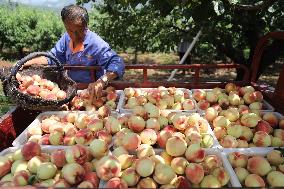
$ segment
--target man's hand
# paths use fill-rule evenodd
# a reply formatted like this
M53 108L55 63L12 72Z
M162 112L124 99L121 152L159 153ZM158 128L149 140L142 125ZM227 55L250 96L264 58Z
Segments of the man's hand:
M105 86L105 83L100 79L99 78L96 82L92 83L89 84L88 89L91 95L90 96L90 101L92 102L96 99L100 98L102 95L102 91Z

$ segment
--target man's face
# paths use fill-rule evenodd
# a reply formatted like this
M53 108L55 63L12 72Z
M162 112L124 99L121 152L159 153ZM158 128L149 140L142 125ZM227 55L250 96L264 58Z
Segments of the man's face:
M83 42L86 34L86 29L87 29L85 25L82 22L78 21L70 21L68 20L64 22L64 23L66 30L73 42Z

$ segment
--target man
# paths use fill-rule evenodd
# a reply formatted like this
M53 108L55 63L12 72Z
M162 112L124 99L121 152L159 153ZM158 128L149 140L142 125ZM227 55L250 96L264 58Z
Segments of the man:
M61 17L65 27L66 31L51 51L51 53L59 59L63 64L74 65L79 65L90 66L99 65L102 69L97 71L96 76L97 80L93 83L91 83L91 76L89 71L68 71L68 75L76 82L89 83L89 89L93 95L90 100L101 97L103 88L107 86L109 81L123 76L125 66L123 61L100 36L88 29L88 21L89 19L87 10L81 6L75 5L70 5L63 8L61 12ZM53 62L41 56L40 58L34 59L24 65L39 64L53 64Z

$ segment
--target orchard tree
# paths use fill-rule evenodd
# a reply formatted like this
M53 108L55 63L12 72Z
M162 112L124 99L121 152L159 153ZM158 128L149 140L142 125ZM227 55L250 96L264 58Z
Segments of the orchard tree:
M208 60L213 57L207 55L211 52L215 57L219 55L224 55L229 58L234 62L250 66L252 61L253 53L259 39L269 31L284 30L284 0L216 0L212 1L204 0L165 0L161 1L153 0L105 0L97 5L100 11L105 15L109 23L106 22L101 32L107 39L110 38L116 46L121 46L125 48L128 46L133 48L136 43L138 50L166 51L174 48L179 39L180 35L187 34L192 37L202 28L203 33L193 53L202 58L206 55ZM278 41L273 41L264 55L263 61L261 64L261 70L270 63L275 61L276 57L283 48L283 44ZM154 40L158 41L159 48L152 48ZM77 0L77 4L89 2L89 0ZM242 73L238 72L238 79L242 77ZM112 36L106 35L108 31ZM143 46L136 42L139 41ZM274 50L277 45L277 51ZM159 31L157 25L162 32Z

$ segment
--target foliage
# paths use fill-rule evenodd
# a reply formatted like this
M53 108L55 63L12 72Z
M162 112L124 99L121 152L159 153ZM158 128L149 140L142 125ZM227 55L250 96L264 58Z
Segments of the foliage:
M23 6L17 6L13 7L5 5L0 5L0 39L0 50L7 49L21 54L26 49L32 51L46 51L50 49L55 43L62 34L63 30L63 25L61 22L60 17L53 12L35 9L30 8Z
M165 0L161 1L151 0L104 0L102 4L98 4L97 7L105 16L101 21L102 26L99 32L116 47L120 47L124 49L128 46L143 51L145 50L150 51L167 51L174 48L182 35L186 35L191 41L201 27L203 30L203 34L199 41L193 54L199 57L208 59L217 58L221 58L225 55L235 62L240 63L247 64L251 63L254 50L260 37L271 31L280 30L284 30L284 2L275 0L216 0L212 1L204 0ZM81 1L77 0L78 3L85 3L90 1L88 0Z

